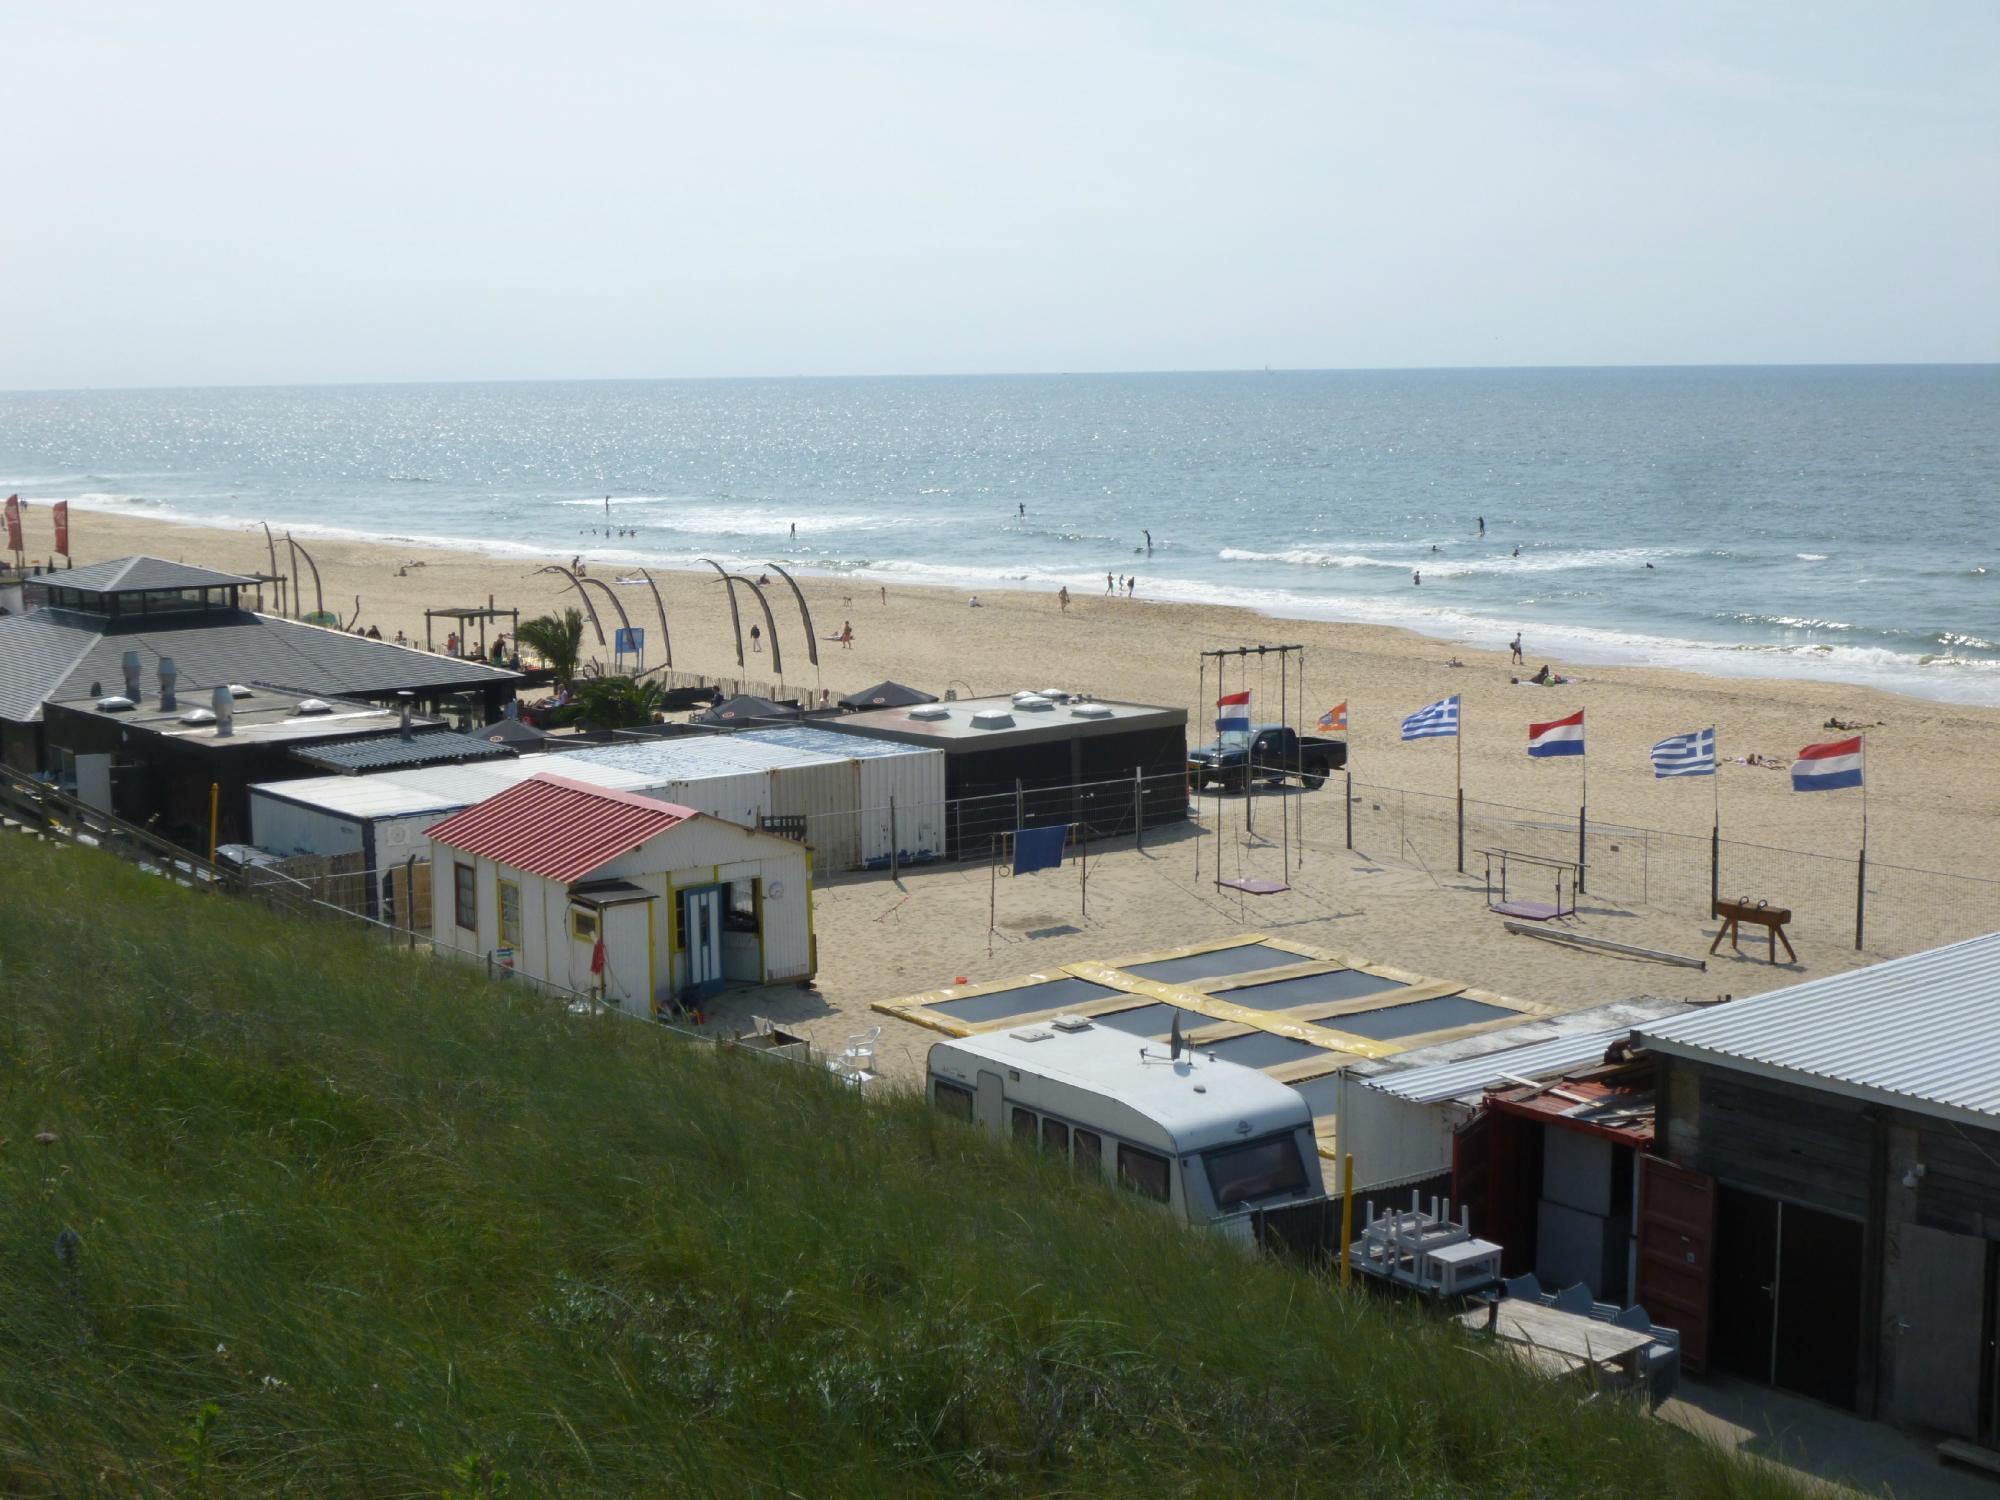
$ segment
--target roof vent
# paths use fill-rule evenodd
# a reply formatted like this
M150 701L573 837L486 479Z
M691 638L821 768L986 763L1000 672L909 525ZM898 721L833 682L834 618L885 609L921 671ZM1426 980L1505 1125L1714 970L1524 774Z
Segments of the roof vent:
M1100 720L1112 718L1115 712L1108 706L1095 703L1078 703L1070 706L1070 715L1077 719Z
M101 712L114 713L132 711L136 706L134 700L129 697L121 695L111 695L98 700L96 707Z
M181 716L180 722L189 725L201 725L216 723L216 715L212 709L198 707Z
M997 708L976 711L969 722L974 729L995 730L1013 727L1015 722L1011 713Z
M1025 694L1016 697L1013 701L1014 709L1025 712L1048 712L1054 710L1055 704L1041 695Z
M931 722L947 720L950 718L950 710L941 705L921 705L909 709L908 717L913 720Z
M234 699L241 699L254 696L253 690L245 685L232 683L227 686L228 694Z
M1073 1034L1093 1029L1093 1023L1087 1018L1081 1016L1064 1014L1053 1017L1049 1024L1057 1031Z
M1046 688L1039 691L1039 696L1046 698L1056 703L1068 702L1072 695L1064 690L1056 688Z
M1025 1042L1037 1042L1053 1039L1054 1032L1045 1029L1037 1028L1012 1031L1009 1035L1015 1039Z
M332 712L332 704L319 698L305 698L298 703L295 710L297 714L303 716L310 715L327 714Z

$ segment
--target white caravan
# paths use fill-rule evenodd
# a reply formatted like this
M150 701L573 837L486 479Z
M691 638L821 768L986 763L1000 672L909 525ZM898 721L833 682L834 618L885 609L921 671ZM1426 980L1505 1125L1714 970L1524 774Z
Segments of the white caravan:
M1039 1145L1077 1167L1153 1199L1190 1224L1248 1223L1251 1212L1325 1201L1310 1109L1301 1093L1253 1069L1199 1053L1138 1037L1079 1017L1059 1016L1050 1021L935 1044L929 1053L927 1091L936 1107L1003 1137Z

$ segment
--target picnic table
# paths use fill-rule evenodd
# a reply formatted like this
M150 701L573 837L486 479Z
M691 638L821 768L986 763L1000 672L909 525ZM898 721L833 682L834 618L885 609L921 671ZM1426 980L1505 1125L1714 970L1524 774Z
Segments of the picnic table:
M1635 1390L1645 1383L1644 1350L1656 1341L1650 1333L1628 1329L1581 1314L1561 1311L1538 1301L1520 1298L1504 1298L1458 1315L1459 1323L1472 1331L1485 1333L1523 1350L1530 1362L1551 1373L1585 1372L1597 1379L1615 1370L1627 1377Z

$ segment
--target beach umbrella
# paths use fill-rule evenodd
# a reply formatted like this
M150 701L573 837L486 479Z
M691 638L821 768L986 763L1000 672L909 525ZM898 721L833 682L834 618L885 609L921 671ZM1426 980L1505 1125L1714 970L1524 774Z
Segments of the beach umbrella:
M873 686L838 699L840 706L851 711L914 706L939 701L935 696L891 680L886 680Z

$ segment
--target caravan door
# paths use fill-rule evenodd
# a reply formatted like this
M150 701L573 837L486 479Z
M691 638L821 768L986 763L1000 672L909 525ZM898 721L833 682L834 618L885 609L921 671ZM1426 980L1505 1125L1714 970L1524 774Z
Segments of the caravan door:
M722 945L722 887L706 886L680 892L682 928L686 945L685 989L703 997L718 991L723 985Z

